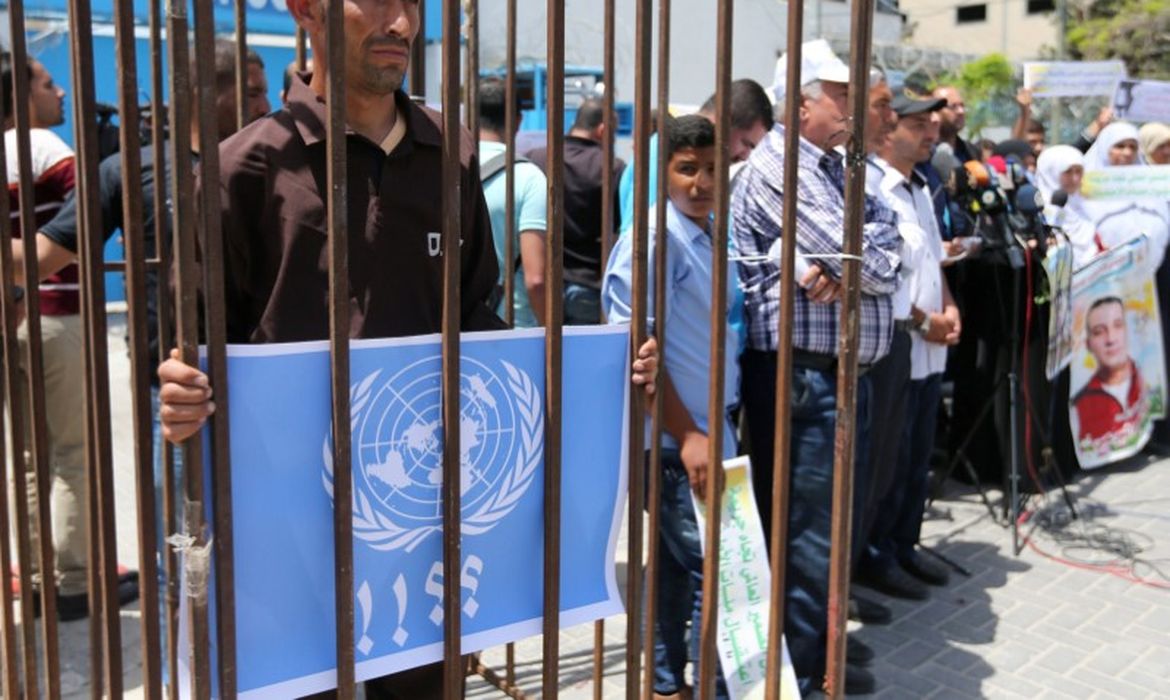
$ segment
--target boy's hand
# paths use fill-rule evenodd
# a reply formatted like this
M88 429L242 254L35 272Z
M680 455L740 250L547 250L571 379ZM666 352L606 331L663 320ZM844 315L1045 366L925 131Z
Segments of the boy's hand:
M706 434L698 431L693 431L688 433L680 446L680 457L695 495L701 499L706 499L706 483L709 460L709 440Z
M199 431L216 409L212 399L212 390L207 376L201 371L182 362L179 349L172 349L169 359L159 366L158 373L160 380L160 419L163 436L172 443L181 443Z
M632 365L632 382L636 385L642 386L645 393L646 398L650 398L654 395L656 388L655 382L657 377L658 359L657 340L651 335L638 350L638 355Z

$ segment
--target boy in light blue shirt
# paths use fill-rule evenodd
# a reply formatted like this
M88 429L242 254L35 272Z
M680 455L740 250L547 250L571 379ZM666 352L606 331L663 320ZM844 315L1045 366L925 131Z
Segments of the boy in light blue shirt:
M656 612L654 690L658 697L687 693L684 672L688 656L687 619L691 620L690 659L697 664L700 625L703 558L691 494L705 495L709 428L708 401L711 331L710 327L713 253L711 213L714 207L715 171L715 131L710 121L696 114L671 120L662 143L668 150L668 166L666 319L649 318L655 334L665 333L665 366L659 383L663 396L665 432L662 437L662 489L660 505L658 582L659 600ZM610 322L627 322L631 316L632 236L621 236L612 252L603 283L602 300ZM729 327L726 334L725 403L728 409L739 403L738 338ZM723 424L723 458L737 455L735 434L726 412L713 418ZM654 234L651 230L649 261L650 310L654 309ZM735 267L729 264L727 278L729 304L737 285ZM727 697L722 677L717 680L717 696Z

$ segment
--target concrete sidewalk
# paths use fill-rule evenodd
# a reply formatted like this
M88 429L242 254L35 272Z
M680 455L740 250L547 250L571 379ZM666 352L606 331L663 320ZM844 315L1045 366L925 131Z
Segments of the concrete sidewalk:
M972 490L950 483L945 499L937 503L925 528L925 543L970 572L970 577L955 573L948 587L932 589L932 599L919 603L887 599L869 591L869 595L892 606L896 621L888 626L850 628L879 654L872 668L879 680L879 698L1170 697L1170 588L1170 498L1170 462L1138 458L1126 464L1082 475L1069 489L1083 518L1067 528L1074 533L1091 527L1097 537L1136 550L1135 575L1165 587L1160 589L1102 571L1056 561L1052 556L1079 563L1108 560L1101 552L1064 546L1034 527L1023 527L1031 544L1014 557L1010 531L994 521ZM128 369L121 328L110 332L120 561L137 566L136 517L129 426ZM592 698L593 626L587 625L562 631L560 677L563 698ZM88 621L61 624L62 678L65 697L89 697ZM603 692L605 698L624 698L625 616L606 620ZM121 612L127 697L142 697L138 608L130 605ZM535 697L540 691L540 638L517 643L517 676L520 687ZM467 683L470 698L502 697L501 693L475 677ZM502 674L505 656L502 648L488 650L483 658ZM1055 492L1029 506L1064 503ZM625 571L625 542L618 549L620 571Z

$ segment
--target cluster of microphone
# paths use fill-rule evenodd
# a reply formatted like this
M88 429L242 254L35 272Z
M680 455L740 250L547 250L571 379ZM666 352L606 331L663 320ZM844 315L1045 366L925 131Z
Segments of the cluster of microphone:
M1023 267L1023 250L1027 247L1038 248L1042 254L1048 238L1059 228L1061 208L1067 203L1067 194L1061 191L1055 193L1047 204L1038 188L1029 181L1026 168L1015 156L994 157L987 162L975 160L960 162L949 144L939 143L930 163L943 179L949 198L949 216L954 237L976 236L980 239L983 250L992 253L1001 252L1013 267ZM1055 212L1055 217L1044 217L1046 204L1051 205L1050 212Z

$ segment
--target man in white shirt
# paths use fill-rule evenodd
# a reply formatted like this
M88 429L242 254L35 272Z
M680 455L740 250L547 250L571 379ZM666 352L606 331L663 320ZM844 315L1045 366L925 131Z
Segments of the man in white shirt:
M925 583L942 586L947 580L946 570L918 553L915 547L920 533L928 483L929 458L933 448L935 423L941 396L941 377L946 364L947 346L957 344L961 330L959 314L941 271L942 243L925 177L915 170L915 164L927 160L939 137L939 110L946 105L944 99L915 100L902 95L895 98L892 107L898 115L897 126L887 141L879 147L876 162L882 172L879 188L883 199L899 216L899 230L903 238L903 317L896 307L895 316L907 321L900 326L910 328L910 379L903 389L907 398L895 472L878 505L867 548L858 572L859 580L882 590L897 588L925 598Z

